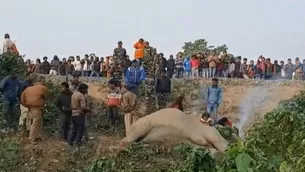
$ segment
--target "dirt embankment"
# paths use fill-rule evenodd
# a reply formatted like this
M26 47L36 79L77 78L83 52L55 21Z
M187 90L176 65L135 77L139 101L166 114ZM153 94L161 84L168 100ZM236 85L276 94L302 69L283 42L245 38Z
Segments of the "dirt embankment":
M288 99L297 94L302 90L303 83L301 82L284 81L284 84L272 83L258 83L253 81L239 80L234 81L222 81L221 85L223 89L223 100L218 112L220 117L225 116L232 120L236 125L241 119L243 114L242 112L245 100L248 107L252 105L259 104L259 108L251 109L251 115L246 122L246 126L248 126L255 122L260 121L266 113L277 107L277 106L280 101ZM87 144L79 158L83 159L83 161L77 160L70 155L67 150L67 146L64 142L56 140L56 138L51 139L49 138L44 140L43 142L36 146L29 145L26 139L21 141L21 145L23 153L27 159L29 166L35 166L34 171L43 172L54 171L78 171L76 168L80 162L82 165L86 164L96 157L96 150L99 145L105 148L113 144L121 138L121 136L105 136L102 130L98 132L91 133L92 139ZM210 81L205 80L195 84L188 83L183 90L186 95L185 107L188 112L194 110L196 114L200 115L203 111L200 111L201 107L191 107L191 102L195 99L190 95L199 93L199 88L204 88L210 84ZM85 80L89 87L89 95L93 101L103 103L107 97L107 88L105 82L101 83L97 82L92 82ZM176 83L173 87L173 98L183 93L179 91L175 91L176 87L180 89L184 86ZM96 119L103 115L101 112L97 111L92 115L96 115ZM267 94L263 99L260 104L260 93ZM204 106L199 103L195 106ZM102 153L108 154L108 151ZM35 158L35 162L31 161ZM194 87L189 86L194 84ZM253 101L248 101L252 99L253 97ZM95 107L98 109L101 107Z

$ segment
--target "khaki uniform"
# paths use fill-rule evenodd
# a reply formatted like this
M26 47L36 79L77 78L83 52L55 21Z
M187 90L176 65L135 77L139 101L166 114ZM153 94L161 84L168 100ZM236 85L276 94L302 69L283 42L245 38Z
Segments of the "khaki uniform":
M74 92L71 98L72 119L72 126L70 134L68 138L68 144L71 146L73 146L74 142L79 146L84 135L85 129L86 114L89 113L85 111L81 108L86 107L88 107L88 104L87 95L80 93L82 92L77 91L75 92Z
M24 90L21 96L21 104L26 107L28 108L28 118L31 122L29 138L32 143L37 139L41 139L43 123L42 112L45 106L47 97L49 96L49 92L48 88L40 83L36 83L34 86L29 87Z
M123 99L122 103L124 110L125 114L124 118L126 134L130 127L138 118L135 113L135 111L137 104L137 96L133 93L129 91L128 91L123 94Z
M21 112L19 120L19 126L23 126L25 122L26 124L26 130L30 130L31 121L28 119L27 119L29 111L29 108L26 107L21 104L20 105L20 110Z

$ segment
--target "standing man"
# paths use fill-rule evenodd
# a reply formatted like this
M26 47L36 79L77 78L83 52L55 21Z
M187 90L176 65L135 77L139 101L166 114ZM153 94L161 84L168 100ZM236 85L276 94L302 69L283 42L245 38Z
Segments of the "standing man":
M76 60L72 62L73 66L74 66L75 74L75 75L82 76L83 65L81 61L80 56L76 56Z
M185 75L186 78L189 78L191 75L191 67L190 58L188 57L187 56L183 63L183 68Z
M224 65L223 71L222 71L224 78L227 78L229 73L228 70L229 68L230 58L227 52L228 51L224 51L221 56L222 61Z
M214 49L213 52L208 56L209 68L209 73L211 78L214 78L216 73L216 66L218 61L218 57L216 52Z
M123 45L122 41L119 41L118 43L118 47L114 49L113 58L114 62L113 60L114 67L115 66L113 74L115 79L116 79L120 82L121 82L123 75L124 70L122 69L126 66L127 56L126 49L121 46Z
M160 73L166 73L166 69L167 65L166 67L167 61L168 60L164 57L163 53L160 53L159 56L159 67Z
M145 47L144 43L144 39L142 38L140 38L134 45L135 50L135 54L134 56L137 61L138 61L140 67L142 64L142 62L144 54L144 47Z
M79 147L84 134L85 128L85 124L86 114L91 113L91 109L89 108L88 101L85 95L87 93L88 87L86 84L81 83L79 86L77 91L73 93L72 97L71 98L72 120L72 126L70 134L68 138L68 144L72 147L74 143L75 142Z
M71 98L73 93L69 90L69 84L66 82L62 82L61 85L60 89L61 93L57 96L55 103L56 107L58 108L60 112L59 117L59 138L65 141L69 140L68 139L68 135L70 128L71 121L72 109L70 108L71 102Z
M53 58L53 60L51 62L51 68L49 74L52 75L57 75L58 73L59 61L59 59L56 54Z
M234 74L235 78L241 78L242 77L242 73L240 72L241 70L241 56L238 56L235 62L235 69ZM261 63L264 64L264 62Z
M128 90L128 89L125 84L122 88L122 95L123 93L122 100L122 106L125 113L124 118L126 135L130 127L138 118L136 115L137 97L135 94Z
M14 42L10 39L10 35L6 33L4 36L5 39L3 45L3 53L8 53L6 52L14 53L18 55L19 55L18 49L17 48Z
M48 61L48 57L44 56L46 57L43 57L43 61L42 66L43 74L49 74L51 67L50 63Z
M298 57L295 58L294 73L295 71L294 79L299 80L303 79L302 78L302 74L303 70L302 71L303 67L302 69L302 64L299 59Z
M273 65L272 68L273 68L272 71L273 72L272 79L279 79L281 74L281 68L283 68L279 65L277 60L275 60Z
M156 82L156 90L158 106L159 109L162 109L166 107L170 97L171 89L171 79L167 76L166 76L165 72L162 72L161 75L162 76L158 78Z
M82 65L82 75L83 77L87 77L90 76L91 73L90 66L92 62L89 58L89 55L87 54L85 54L84 59L83 58L80 62Z
M249 78L247 74L247 58L243 58L243 63L241 63L240 68L240 73L242 74L242 78L249 79Z
M128 68L126 72L125 81L129 90L138 96L138 91L139 87L144 80L145 80L146 76L144 69L141 67L139 65L137 60L133 60L132 62L132 66Z
M144 47L143 54L144 52L143 59L143 67L149 79L153 75L154 71L153 66L154 61L154 57L156 53L155 49L152 47L150 45L148 41L145 41L144 43Z
M15 117L16 113L15 109L17 102L17 87L18 89L20 83L19 82L15 73L12 73L12 74L6 77L1 81L0 86L0 92L2 93L3 105L3 123L4 129L1 131L6 132L14 132L16 128L16 127L14 124Z
M34 86L29 87L24 90L21 96L21 104L29 109L28 118L31 122L29 137L29 139L31 142L31 144L35 145L40 141L42 136L43 122L42 111L44 110L46 103L46 101L49 96L49 91L47 87L45 85L45 78L43 77L39 77L34 85Z
M20 110L21 112L19 120L19 131L24 131L24 130L28 131L30 128L30 120L27 119L28 114L29 110L29 109L21 104L20 105ZM27 73L26 76L26 80L22 81L18 90L18 94L19 100L21 100L21 96L24 90L28 87L33 86L33 78L31 74L29 73Z
M175 63L176 71L176 77L178 78L183 77L184 67L184 59L182 53L178 53L176 59Z
M170 54L169 59L168 61L167 59L167 65L166 63L167 71L167 76L170 78L172 78L174 73L175 67L175 62L172 54L171 56Z
M217 78L213 78L212 81L212 86L208 88L207 93L206 99L207 105L207 111L210 115L213 120L213 124L215 124L217 121L217 110L222 100L222 94L223 94L222 90L218 85L218 80Z
M294 67L290 58L289 58L286 65L284 66L285 74L285 78L291 80L293 76L294 68Z

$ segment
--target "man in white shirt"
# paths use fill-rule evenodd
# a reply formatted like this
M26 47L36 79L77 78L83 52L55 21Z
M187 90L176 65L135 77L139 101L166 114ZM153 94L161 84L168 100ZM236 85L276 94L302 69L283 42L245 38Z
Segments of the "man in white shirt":
M9 34L5 34L4 38L5 38L3 45L3 53L10 52L12 49L14 45L13 41L10 39L10 35Z
M72 62L73 65L75 70L75 73L77 76L81 76L82 74L83 65L81 63L80 57L78 56L77 55L75 61Z
M86 77L89 76L90 76L91 72L91 71L90 67L92 62L91 61L90 59L89 61L89 56L86 54L84 59L81 60L82 63L83 61L82 76Z

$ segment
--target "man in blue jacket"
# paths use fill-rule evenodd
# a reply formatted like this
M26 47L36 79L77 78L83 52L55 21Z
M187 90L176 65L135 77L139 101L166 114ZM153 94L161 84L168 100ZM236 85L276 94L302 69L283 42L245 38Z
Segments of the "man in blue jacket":
M213 123L214 125L217 121L217 110L222 100L222 96L223 92L221 88L218 85L218 80L217 78L213 78L212 81L212 86L208 88L206 97L207 107L207 112L211 115L209 116L213 119Z
M19 120L19 130L21 131L25 130L29 130L30 124L30 120L26 120L28 115L28 108L20 104L20 110L21 112ZM29 73L26 74L26 79L24 81L20 82L20 87L19 85L18 92L17 90L19 100L20 100L22 92L28 87L33 86L33 76Z
M138 91L139 87L144 80L145 80L146 76L144 69L141 67L139 65L136 59L132 61L132 66L127 69L125 76L125 82L129 90L138 96Z
M190 58L188 57L187 56L183 63L184 73L185 71L185 77L189 78L191 73L191 67Z
M15 121L14 121L16 118L16 114L15 110L17 103L17 94L18 96L17 90L19 87L19 80L18 82L17 77L13 72L12 74L6 77L1 81L0 86L0 90L3 95L2 94L3 104L3 122L4 130L1 131L6 132L10 131L13 132L16 130L16 126L14 126Z

